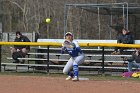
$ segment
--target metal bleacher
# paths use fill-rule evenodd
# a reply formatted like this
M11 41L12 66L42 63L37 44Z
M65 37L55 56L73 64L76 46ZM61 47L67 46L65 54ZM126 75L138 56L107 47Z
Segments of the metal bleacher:
M119 71L119 70L123 71L127 70L127 62L123 60L123 57L128 57L132 56L130 54L118 55L111 55L111 53L113 50L113 48L108 48L108 47L104 49L104 56L102 53L102 48L97 46L98 47L89 47L91 48L82 47L83 52L84 50L85 56L85 62L81 65L78 67L82 70L90 70L88 69L95 71L103 71L101 72L110 71L115 71L113 70ZM36 47L32 47L32 49L36 50L36 52L32 52L28 53L29 56L25 58L20 58L18 59L29 61L27 64L19 64L9 63L11 64L6 63L2 63L2 67L3 65L5 70L6 68L6 66L10 65L19 66L23 66L32 67L34 71L35 69L36 71L36 67L44 67L48 70L45 71L49 72L50 69L54 69L57 68L63 69L63 68L65 64L68 60L71 57L67 54L62 54L60 53L61 47L50 47L49 50L49 60L48 57L48 49L47 47L43 47L40 46ZM88 42L97 43L95 42L102 43L108 42L111 43L116 43L116 40L76 40L81 43ZM62 43L63 41L63 39L38 39L38 42L57 42ZM132 49L128 49L125 51L130 52L135 51ZM135 41L138 45L140 42L139 40L135 40ZM34 63L30 63L30 61L34 61ZM6 58L11 60L13 58ZM33 56L35 57L30 57ZM17 68L16 71L18 70Z

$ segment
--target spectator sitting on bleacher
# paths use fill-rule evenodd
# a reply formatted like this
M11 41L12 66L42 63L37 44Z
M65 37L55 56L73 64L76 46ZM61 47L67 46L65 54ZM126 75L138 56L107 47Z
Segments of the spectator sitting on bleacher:
M30 46L26 45L15 45L15 46L11 48L11 51L12 57L15 61L12 63L19 63L21 62L17 59L19 58L24 58L26 56L30 49ZM30 41L27 37L23 35L18 31L16 33L16 37L14 41L15 42L30 42ZM24 59L23 61L20 63L24 63Z
M123 28L125 29L122 29L122 33L118 36L117 41L117 43L128 44L133 44L134 42L134 37L131 33L131 31L130 33L127 29ZM115 47L114 52L110 53L113 54L122 54L124 49L125 49L127 48L119 47Z
M132 68L135 67L140 70L140 49L135 49L135 51L136 52L132 53L132 57L130 58L124 58L125 61L128 61L128 71L131 72L132 72Z

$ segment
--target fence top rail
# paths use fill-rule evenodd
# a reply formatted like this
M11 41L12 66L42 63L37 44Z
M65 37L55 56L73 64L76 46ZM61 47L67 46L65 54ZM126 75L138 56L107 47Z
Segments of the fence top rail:
M90 42L86 41L85 44L83 41L82 43L83 39L81 42L79 41L80 46L93 47L97 46L106 47L121 47L136 48L140 48L140 40L138 41L136 42L138 43L132 44L119 44L115 43L116 41L114 43L109 40L96 40L99 42L95 42L95 40L92 40L92 42L88 41ZM62 44L62 42L57 42L59 41L55 42L45 41L47 42L23 42L25 43L21 42L0 42L0 45L8 45L6 46L15 45L23 45L38 46L61 46Z

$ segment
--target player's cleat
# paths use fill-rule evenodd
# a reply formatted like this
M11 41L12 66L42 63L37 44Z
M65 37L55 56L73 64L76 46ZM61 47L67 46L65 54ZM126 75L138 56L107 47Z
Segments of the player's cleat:
M65 79L67 80L71 80L72 78L73 77L69 76Z
M76 75L74 78L71 79L74 81L79 81L79 79Z

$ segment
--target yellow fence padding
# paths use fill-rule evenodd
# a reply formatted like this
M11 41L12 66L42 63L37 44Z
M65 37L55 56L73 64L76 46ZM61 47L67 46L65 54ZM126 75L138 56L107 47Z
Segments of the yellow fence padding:
M120 47L135 48L140 48L140 44L124 44L110 43L80 43L79 42L80 46L87 47L94 47L98 46L103 47ZM38 46L62 46L62 43L50 42L0 42L0 45L7 45L5 46L10 45L23 45Z

